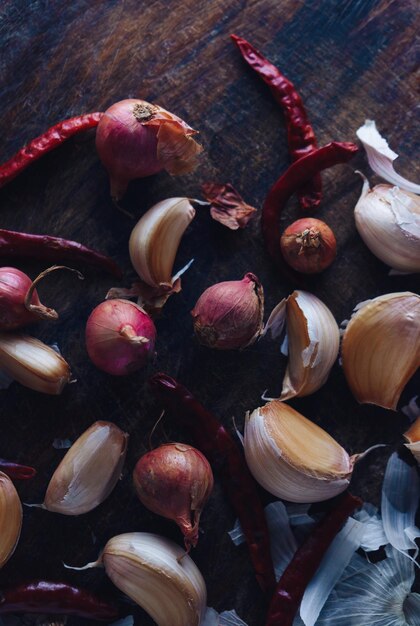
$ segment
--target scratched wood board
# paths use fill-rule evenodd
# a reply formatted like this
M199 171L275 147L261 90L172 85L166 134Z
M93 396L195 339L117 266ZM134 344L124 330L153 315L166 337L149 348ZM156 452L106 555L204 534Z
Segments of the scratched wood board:
M416 53L419 25L415 2L321 0L316 2L261 0L253 2L213 0L198 2L77 0L71 3L5 0L0 8L1 160L5 159L56 121L87 111L101 110L126 97L141 97L172 110L198 129L205 151L197 172L177 179L163 174L131 184L122 204L138 218L154 203L169 196L199 197L202 181L231 182L251 204L261 207L266 191L289 163L284 119L268 90L244 63L228 37L232 31L248 38L298 86L321 145L333 140L352 141L365 118L373 118L398 154L398 171L417 182L419 177L415 108L418 103ZM258 275L264 285L267 312L294 288L278 275L264 250L258 218L243 231L232 232L211 220L206 208L200 208L182 241L175 269L194 258L180 294L170 299L158 323L157 357L145 371L120 379L101 373L89 362L84 345L84 325L90 312L116 282L107 275L84 267L84 283L65 273L53 275L39 288L43 301L58 308L61 318L54 324L38 323L29 332L49 343L57 342L76 379L59 397L44 396L14 384L0 393L0 456L37 466L37 478L17 486L23 502L41 502L50 477L64 453L51 446L54 438L74 439L96 419L111 420L130 433L129 453L122 480L104 504L82 517L67 517L25 507L22 536L14 556L0 573L0 585L35 578L62 579L116 597L124 614L133 613L137 625L153 624L142 610L125 601L100 569L83 572L64 571L62 562L79 565L95 558L110 536L129 531L152 531L182 541L177 527L145 510L133 492L130 475L138 457L149 448L149 434L161 411L144 384L149 374L160 369L178 378L231 429L233 416L241 428L245 412L260 405L263 390L278 395L287 363L276 344L265 339L243 352L216 352L199 346L193 336L190 311L203 290L218 281L241 278L248 270ZM0 192L1 224L5 228L72 238L113 256L124 268L126 287L135 276L128 257L127 240L135 222L116 210L110 198L107 176L96 155L93 131L77 137L36 163ZM324 200L317 216L332 225L338 240L338 258L330 270L310 280L310 289L332 309L338 322L348 318L357 302L391 291L416 290L419 280L412 276L389 277L387 267L369 253L354 228L353 209L362 187L354 169L370 172L362 152L350 163L324 172ZM408 424L404 414L356 404L337 363L326 385L314 395L290 403L329 431L352 454L379 442L392 447L375 451L356 468L351 491L378 505L385 462ZM254 578L245 547L234 548L227 534L235 519L218 481L203 515L199 545L191 554L207 580L208 604L219 610L235 609L250 626L263 624L266 605ZM166 419L153 435L152 446L168 440L188 440L188 434ZM46 265L3 259L34 276ZM295 201L290 201L281 222L284 226L300 215ZM403 406L415 394L417 380L410 381L398 406ZM69 619L69 626L83 624L85 620Z

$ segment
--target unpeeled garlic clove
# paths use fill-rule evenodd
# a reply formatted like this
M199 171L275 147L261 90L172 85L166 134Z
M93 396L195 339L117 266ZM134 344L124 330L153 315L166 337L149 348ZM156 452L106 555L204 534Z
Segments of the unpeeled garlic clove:
M326 382L332 367L338 355L339 347L339 328L330 310L321 300L312 294L304 291L296 290L287 298L282 300L275 308L271 314L266 326L265 332L269 331L274 339L278 338L283 332L284 325L286 324L289 360L284 380L280 399L285 400L295 397L306 396L315 392Z
M171 290L173 283L172 272L176 254L183 234L195 215L195 210L187 198L178 197L165 199L151 207L141 218L132 231L129 242L129 251L131 260L134 267L141 279L150 286L157 289L164 287Z
M25 335L10 333L0 333L0 370L21 384L33 390L48 394L57 395L61 393L66 384L70 382L71 376L70 368L65 359L51 348L37 339Z
M22 506L17 492L10 478L5 474L0 471L0 569L5 565L14 552L18 542L20 535L22 523Z
M276 496L292 502L319 502L330 498L344 491L349 484L355 459L350 457L347 453L327 432L286 404L278 400L274 400L246 415L244 438L244 450L247 463L253 476L267 491Z
M86 569L103 565L107 574L115 585L148 613L158 626L199 626L205 612L207 594L204 580L197 566L181 547L167 539L154 534L141 532L118 535L109 540L97 561L80 568L70 569Z
M420 464L420 415L409 429L404 433L404 437L408 443L404 444L410 451L416 459L418 464Z
M347 381L358 403L374 404L387 409L395 410L403 388L420 365L420 296L410 292L397 292L383 295L362 303L357 307L344 333L342 344L342 364Z
M414 194L386 184L375 185L374 189L370 189L368 180L362 175L364 182L360 198L355 207L355 217L356 227L365 244L375 256L395 270L406 273L420 272L420 197Z
M78 438L65 455L52 477L49 483L42 508L67 515L79 515L92 510L106 499L119 480L127 451L128 435L111 422L97 421Z

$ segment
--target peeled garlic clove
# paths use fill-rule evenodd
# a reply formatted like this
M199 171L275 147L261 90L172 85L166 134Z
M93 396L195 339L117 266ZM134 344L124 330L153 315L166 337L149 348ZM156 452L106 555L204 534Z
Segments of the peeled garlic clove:
M343 492L348 486L353 468L353 461L346 452L328 433L286 404L278 400L274 400L259 408L246 416L244 438L244 451L248 466L255 479L271 494L289 501L307 503L323 501Z
M14 552L18 542L20 535L22 523L22 508L19 496L10 478L5 474L0 471L0 569L5 565Z
M279 303L270 316L266 326L265 332L269 331L274 339L281 335L285 322L288 342L289 361L283 383L282 393L279 399L286 400L295 397L306 396L318 390L326 381L333 365L338 355L339 345L339 328L331 312L323 302L312 294L304 291L296 290L290 296Z
M355 209L355 217L356 227L365 244L375 256L395 270L406 273L420 272L420 199L417 195L386 184L375 185L374 189L370 189L368 180L362 175L364 182L361 195Z
M51 348L37 339L24 335L9 333L0 333L0 370L21 384L33 390L48 394L57 395L61 393L66 384L70 382L71 375L70 368L65 359Z
M132 231L129 242L129 252L133 266L142 280L152 287L158 288L164 285L169 289L172 285L172 272L176 254L183 234L195 215L195 210L187 198L169 198L156 204L143 215Z
M65 515L79 515L92 510L106 499L119 480L127 451L128 435L111 422L98 421L85 431L73 444L64 457L50 480L42 507L50 511L61 513Z
M411 452L416 459L419 465L420 463L420 415L409 429L404 433L404 437L408 443L404 444Z
M159 626L199 626L205 612L207 596L205 582L197 566L181 547L169 540L154 534L141 532L118 535L109 540L97 561L79 569L84 569L104 565L107 574L118 588L146 611Z
M358 403L375 404L384 408L395 410L403 388L420 365L420 296L410 292L401 292L386 294L364 302L353 315L344 333L342 344L342 364L347 381Z

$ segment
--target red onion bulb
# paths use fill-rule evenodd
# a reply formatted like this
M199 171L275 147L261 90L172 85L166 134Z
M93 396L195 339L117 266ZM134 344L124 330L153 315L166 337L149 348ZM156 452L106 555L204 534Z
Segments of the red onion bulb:
M142 456L136 465L133 474L134 485L139 499L148 509L157 514L176 522L184 535L185 546L187 551L197 544L200 517L203 509L212 491L214 482L211 468L205 456L198 450L182 443L171 443L162 445Z
M190 136L197 133L181 119L159 106L138 99L126 99L113 105L105 111L97 127L96 145L99 156L110 177L111 195L116 200L121 199L125 192L130 181L157 173L164 169L174 175L187 173L195 169L198 155L202 149Z
M323 221L313 218L303 218L296 221L286 228L281 237L280 245L283 256L287 263L295 270L307 274L311 274L318 273L329 267L334 260L336 255L336 240L334 234L329 226Z
M127 375L143 367L154 352L156 331L154 323L144 310L136 304L127 300L115 299L102 302L92 312L86 324L86 344L89 357L98 368L112 375Z

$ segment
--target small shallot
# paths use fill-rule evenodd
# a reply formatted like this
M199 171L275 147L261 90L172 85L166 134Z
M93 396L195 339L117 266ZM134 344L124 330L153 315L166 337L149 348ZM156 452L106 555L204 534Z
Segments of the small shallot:
M263 288L258 278L253 273L246 273L242 280L221 282L214 285L205 290L198 300L192 312L195 333L200 343L208 347L223 350L244 348L254 343L260 335L263 327L264 301Z
M286 228L281 237L280 245L283 256L287 263L295 270L307 274L313 274L321 272L331 265L335 258L336 254L336 242L334 234L330 227L323 221L313 218L303 218L294 222Z
M135 488L140 501L150 510L176 522L184 535L185 546L187 551L197 544L200 516L213 488L213 476L211 468L205 456L199 451L191 446L180 443L169 443L161 446L147 453L139 459L133 473L133 479Z
M143 367L154 353L156 330L153 321L141 307L131 301L120 299L115 299L102 302L93 310L86 324L86 345L89 356L96 367L110 374L119 376L129 374Z
M105 111L98 124L96 136L96 145L99 156L110 177L112 197L117 200L122 198L130 181L157 173L164 169L174 175L185 174L195 169L198 155L203 149L191 136L197 133L180 118L159 106L138 99L126 99L113 105Z

